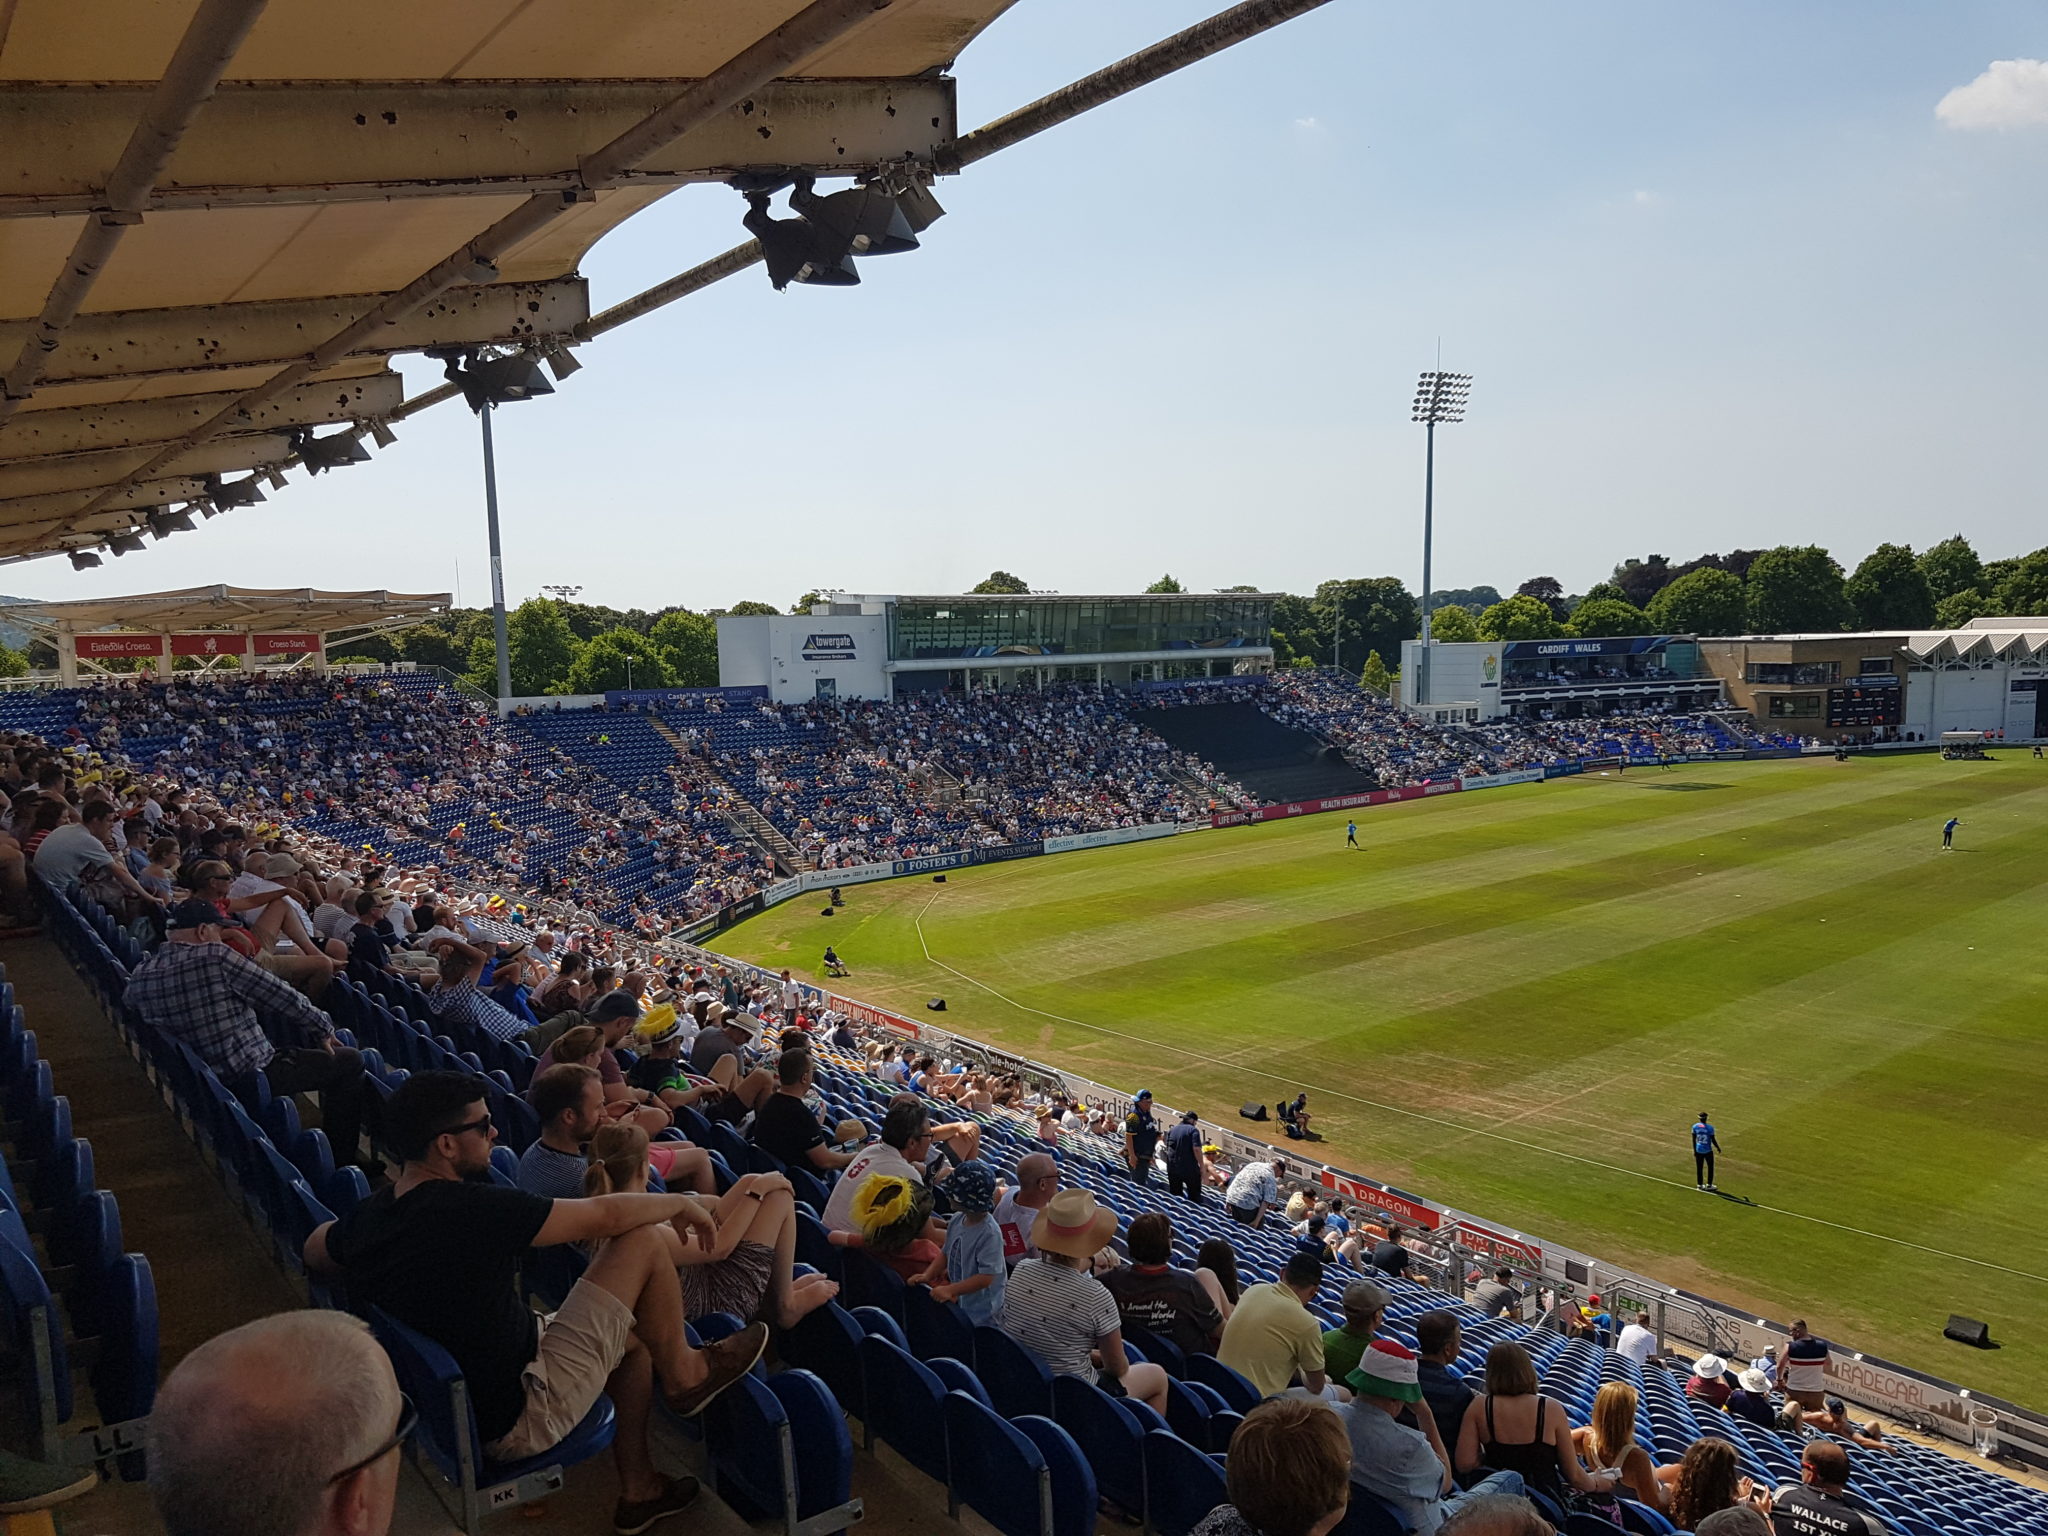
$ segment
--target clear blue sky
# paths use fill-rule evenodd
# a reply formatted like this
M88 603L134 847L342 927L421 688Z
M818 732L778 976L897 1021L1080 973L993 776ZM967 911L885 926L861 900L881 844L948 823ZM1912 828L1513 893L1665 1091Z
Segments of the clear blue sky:
M2048 34L2039 0L1673 5L1495 0L1426 7L1337 3L940 183L947 216L916 253L863 262L860 288L773 293L756 269L582 350L585 367L553 398L498 413L509 598L561 581L616 606L790 601L818 584L873 591L957 591L999 566L1062 592L1135 590L1168 569L1194 590L1245 582L1297 591L1330 576L1419 575L1422 435L1406 421L1415 371L1435 362L1476 375L1470 421L1439 434L1437 585L1500 585L1547 573L1582 591L1622 556L1818 541L1849 565L1885 539L1924 545L1961 528L1990 557L2048 541L2041 410L2048 386L2048 66ZM0 589L54 599L200 583L444 590L488 601L475 422L457 404L405 424L398 448L82 576L45 561L0 574ZM958 61L962 125L975 125L1220 8L1219 0L1022 0ZM585 263L596 304L610 303L740 240L738 197L708 186L680 192L606 239Z

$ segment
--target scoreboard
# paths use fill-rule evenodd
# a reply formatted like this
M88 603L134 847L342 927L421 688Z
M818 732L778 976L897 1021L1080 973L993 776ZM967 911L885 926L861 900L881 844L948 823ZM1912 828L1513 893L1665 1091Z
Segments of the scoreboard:
M1900 725L1903 720L1903 690L1895 681L1887 685L1860 685L1829 688L1825 722L1828 727L1856 729Z

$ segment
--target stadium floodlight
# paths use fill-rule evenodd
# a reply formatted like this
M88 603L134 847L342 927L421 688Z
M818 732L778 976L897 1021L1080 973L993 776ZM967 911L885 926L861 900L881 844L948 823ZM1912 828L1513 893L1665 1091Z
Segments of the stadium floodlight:
M138 533L131 531L113 535L106 542L105 546L112 555L119 556L143 551L146 546Z
M69 553L69 560L74 570L81 571L100 567L102 562L99 556L90 550L74 550Z
M489 407L522 401L555 392L552 384L534 359L522 351L491 357L477 352L435 348L427 354L443 362L445 378L460 390L472 411L481 414Z
M150 512L146 520L151 533L157 541L163 541L176 532L192 532L195 525L187 512L173 512L164 507Z
M554 387L533 357L522 350L492 356L476 349L433 348L425 355L443 362L445 377L458 388L480 421L492 593L492 609L498 696L502 713L511 694L509 641L504 591L492 417L496 407L554 393Z
M1425 506L1420 639L1416 685L1413 700L1418 705L1429 704L1431 628L1430 596L1432 575L1434 431L1438 425L1463 422L1473 376L1430 369L1420 374L1412 410L1412 421L1426 426Z
M557 343L547 347L543 354L545 362L557 382L564 381L583 366L566 344Z
M274 466L266 467L261 473L273 490L284 490L287 486L288 482L282 470Z
M742 220L743 226L759 240L772 286L779 292L793 282L821 286L852 286L861 280L844 244L837 243L806 219L775 219L769 212L768 194L751 190L745 193L749 211Z
M386 421L379 419L369 422L369 429L374 442L379 449L388 449L394 446L398 440L396 434Z
M862 185L822 197L815 191L812 177L800 177L789 198L790 206L816 229L828 248L839 247L848 255L887 255L917 250L920 243L895 198L879 184Z
M203 519L211 519L219 515L223 509L211 499L201 498L187 503L184 512L198 512Z
M204 499L218 509L245 507L264 502L266 498L257 477L253 475L243 481L226 482L217 476L211 475L206 478L206 493Z
M371 455L361 444L353 431L343 431L324 438L316 437L308 429L298 429L291 436L293 449L308 472L314 475L349 465L368 461Z

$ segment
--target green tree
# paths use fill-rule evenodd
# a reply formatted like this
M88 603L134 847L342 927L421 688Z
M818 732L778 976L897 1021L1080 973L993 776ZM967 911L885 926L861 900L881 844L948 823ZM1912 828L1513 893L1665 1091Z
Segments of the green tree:
M507 624L512 696L524 697L564 691L579 644L568 623L562 604L551 599L536 598L525 601L509 614ZM488 624L472 644L467 679L490 694L496 694L497 682L494 636Z
M1941 599L1936 606L1933 627L1939 629L1958 629L1966 627L1972 619L1995 616L2000 610L1995 603L1976 588L1968 588Z
M1321 658L1326 639L1320 633L1310 600L1295 594L1281 594L1275 602L1272 621L1276 666L1315 666Z
M461 673L467 665L476 640L491 634L491 616L488 610L458 609L398 632L396 639L400 658L420 665L439 667L453 673Z
M1611 599L1596 599L1582 602L1573 611L1565 630L1571 635L1583 638L1597 638L1640 635L1650 632L1649 623L1643 611L1628 603Z
M1224 592L1236 594L1243 593L1259 593L1262 589L1258 586L1247 584L1239 584L1220 589Z
M657 688L675 686L672 674L658 645L650 637L622 627L602 632L579 648L567 675L566 693L588 694L626 688Z
M1178 580L1169 573L1164 575L1143 590L1148 594L1177 594L1184 593L1186 589Z
M1888 543L1880 545L1860 563L1843 588L1859 624L1866 629L1926 629L1932 622L1935 602L1927 580L1909 546Z
M1384 697L1389 695L1392 684L1392 678L1378 650L1372 650L1368 655L1361 672L1360 679L1361 685L1368 690Z
M1747 626L1747 603L1743 581L1723 569L1709 567L1693 571L1662 588L1651 601L1645 614L1652 633L1731 636L1743 633Z
M1494 641L1507 641L1554 638L1564 634L1563 626L1557 622L1547 604L1534 596L1516 595L1490 606L1477 618L1478 639Z
M1398 655L1399 643L1418 634L1420 617L1416 600L1396 576L1329 581L1319 584L1310 606L1314 620L1324 639L1320 655L1341 664L1346 657L1355 661L1371 650Z
M1430 619L1432 640L1445 643L1458 643L1476 641L1481 638L1478 623L1469 609L1461 605L1454 604L1432 609Z
M1026 594L1031 590L1021 578L1002 570L997 570L968 590L974 594Z
M1502 593L1487 584L1465 589L1440 589L1429 595L1432 614L1438 609L1447 605L1463 606L1475 616L1487 607L1502 600Z
M27 675L30 670L29 658L26 651L0 645L0 677L13 678Z
M780 611L771 605L753 600L744 600L735 604L729 609L722 611L731 616L780 616Z
M1549 607L1554 618L1563 621L1569 612L1562 585L1554 576L1538 576L1523 582L1516 590L1516 595L1535 597Z
M1931 546L1919 556L1918 565L1936 603L1972 588L1983 591L1983 565L1975 550L1964 536L1958 533Z
M2006 616L2034 616L2048 614L2048 546L2026 556L2016 563L2016 569L2000 583L1993 595L1998 614Z
M1621 588L1625 600L1646 609L1652 597L1672 580L1671 568L1665 555L1653 554L1642 560L1628 559L1613 569L1612 582Z
M675 608L656 621L649 635L673 678L673 686L692 687L714 687L718 681L718 667L716 622L711 616Z
M809 614L812 607L824 601L823 593L811 591L798 598L792 605L789 611L790 615L804 616Z
M1604 599L1626 602L1629 601L1627 594L1620 585L1612 581L1606 581L1594 585L1579 599L1580 603Z
M1750 631L1760 634L1811 633L1842 630L1853 617L1844 589L1844 576L1840 565L1820 546L1781 546L1759 553L1750 568L1747 584L1747 618Z

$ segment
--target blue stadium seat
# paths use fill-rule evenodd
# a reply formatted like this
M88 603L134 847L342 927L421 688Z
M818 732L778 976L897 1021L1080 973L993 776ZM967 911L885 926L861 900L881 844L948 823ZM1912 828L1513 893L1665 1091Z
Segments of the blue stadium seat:
M598 1454L610 1445L615 1430L611 1402L602 1395L582 1422L561 1443L537 1457L506 1463L493 1462L484 1455L467 1389L455 1362L440 1345L393 1319L380 1308L369 1308L369 1323L391 1357L401 1387L413 1400L419 1416L414 1450L438 1475L436 1492L455 1519L466 1536L478 1536L483 1515L547 1496L561 1489L564 1469Z
M941 1356L964 1360L972 1358L974 1349L974 1325L968 1321L958 1306L934 1300L928 1286L914 1285L906 1288L904 1299L904 1322L911 1352L919 1359L928 1360Z
M1052 1378L1050 1370L1036 1355L999 1328L983 1325L974 1329L975 1349L974 1363L998 1412L1008 1419L1033 1414L1048 1416L1052 1413Z
M848 1312L836 1300L814 1310L780 1335L778 1349L785 1362L810 1370L823 1379L846 1411L863 1420L867 1418L859 1345L865 1334Z
M1333 1532L1331 1536L1407 1536L1415 1529L1406 1514L1371 1491L1354 1482L1350 1486L1349 1503L1345 1515ZM1610 1534L1616 1529L1610 1523L1606 1528Z
M1143 1449L1147 1496L1147 1512L1151 1529L1159 1536L1187 1536L1209 1510L1226 1501L1224 1471L1214 1458L1170 1432L1154 1430L1146 1434Z
M946 1482L949 1474L945 1406L948 1388L935 1372L884 1337L872 1334L861 1339L858 1350L865 1384L864 1444L870 1448L877 1439L894 1449L909 1463L937 1481Z
M843 1416L823 1382L808 1372L792 1368L764 1381L750 1375L719 1396L704 1413L704 1436L720 1496L745 1519L778 1521L784 1536L831 1536L861 1519L861 1504L850 1497L852 1447Z
M1100 1493L1140 1521L1145 1514L1144 1432L1120 1402L1077 1376L1055 1377L1052 1388L1055 1421L1062 1425L1082 1447L1095 1476Z
M1186 1375L1190 1380L1200 1383L1218 1393L1227 1407L1241 1414L1250 1412L1261 1400L1261 1395L1248 1380L1212 1355L1198 1353L1186 1357Z
M1094 1479L1073 1441L1051 1419L1029 1414L1012 1423L966 1394L955 1392L946 1397L944 1419L950 1458L949 1511L956 1519L961 1504L973 1509L1005 1536L1089 1536L1097 1516ZM1055 1455L1049 1458L1043 1446L1054 1445Z

